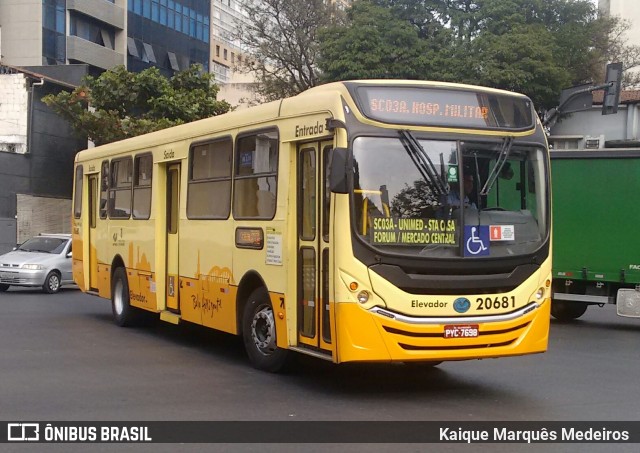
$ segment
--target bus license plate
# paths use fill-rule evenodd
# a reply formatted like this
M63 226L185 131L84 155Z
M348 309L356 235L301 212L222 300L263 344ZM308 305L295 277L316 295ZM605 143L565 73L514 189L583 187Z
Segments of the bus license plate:
M474 338L478 337L479 333L479 326L476 324L472 325L444 325L444 338Z

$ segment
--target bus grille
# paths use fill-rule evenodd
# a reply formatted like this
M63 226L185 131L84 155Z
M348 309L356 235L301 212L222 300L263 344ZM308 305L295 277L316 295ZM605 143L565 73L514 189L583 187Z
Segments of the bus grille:
M383 326L384 330L395 336L398 346L405 350L414 351L437 351L494 348L508 346L517 341L520 336L530 323L530 321L505 329L481 330L476 338L468 338L463 345L458 344L454 345L448 344L452 341L444 338L444 328L442 325L437 331L425 332L403 330L387 326Z

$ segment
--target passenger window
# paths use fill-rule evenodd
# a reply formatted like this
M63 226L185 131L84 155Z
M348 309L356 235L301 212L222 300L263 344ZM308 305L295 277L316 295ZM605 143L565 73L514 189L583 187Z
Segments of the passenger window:
M227 219L230 213L231 197L232 141L230 137L221 140L192 146L190 154L190 176L188 185L187 204L187 217L191 219Z
M82 209L82 204L83 182L83 168L81 164L76 167L75 180L74 203L74 218L78 219L81 217Z
M233 213L236 219L272 219L275 215L277 187L278 143L278 131L265 131L257 134L242 137L237 140L237 146L235 158L234 195Z
M99 210L99 214L101 219L106 219L107 217L108 198L109 180L109 161L103 161L101 168L100 205Z
M132 175L132 158L127 158L111 161L111 174L109 194L109 217L117 219L129 219L131 212L131 197Z
M135 165L133 193L133 219L149 219L151 207L151 189L153 166L153 159L151 154L135 157Z

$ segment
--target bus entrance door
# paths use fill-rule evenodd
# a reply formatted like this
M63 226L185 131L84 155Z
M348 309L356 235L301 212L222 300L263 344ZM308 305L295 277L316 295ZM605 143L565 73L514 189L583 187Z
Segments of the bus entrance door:
M167 194L166 217L166 243L167 249L166 262L166 308L171 311L179 312L179 208L180 164L171 164L167 170Z
M300 348L308 348L331 357L334 351L331 332L331 314L329 298L329 265L330 261L329 242L329 194L325 181L329 153L333 146L332 142L317 142L298 145L297 183L297 241L298 245L297 260L298 340Z
M98 175L89 175L89 182L89 233L89 288L92 290L98 290L98 261L96 245L96 228L98 205Z

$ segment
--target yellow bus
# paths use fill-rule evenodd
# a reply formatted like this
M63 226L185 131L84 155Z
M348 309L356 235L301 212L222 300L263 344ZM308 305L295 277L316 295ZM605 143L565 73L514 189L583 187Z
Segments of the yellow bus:
M280 370L291 350L335 362L396 362L432 365L444 361L501 357L543 352L547 349L550 306L551 255L549 158L546 137L530 99L520 94L475 86L416 81L366 80L338 82L315 87L297 96L82 151L76 157L73 211L73 278L83 291L111 300L115 322L122 326L133 325L141 313L152 312L168 323L190 322L242 337L251 363L260 370Z

